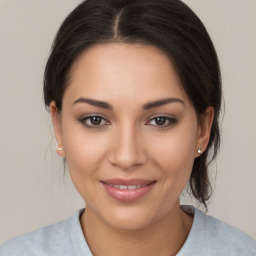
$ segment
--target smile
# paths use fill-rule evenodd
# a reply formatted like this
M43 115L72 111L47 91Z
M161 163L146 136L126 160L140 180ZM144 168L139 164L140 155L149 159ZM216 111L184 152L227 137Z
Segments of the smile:
M124 190L124 189L128 189L133 190L131 189L136 189L147 186L148 185L132 185L128 186L124 185L119 185L107 184L116 188L118 188Z
M130 202L135 201L144 196L148 194L152 189L156 183L156 181L136 180L138 179L129 180L111 179L113 180L101 181L101 182L107 193L110 197L116 200L123 202Z

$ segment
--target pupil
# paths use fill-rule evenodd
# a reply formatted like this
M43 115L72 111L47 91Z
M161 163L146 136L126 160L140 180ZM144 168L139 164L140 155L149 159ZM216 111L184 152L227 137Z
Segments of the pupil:
M164 125L166 121L166 118L164 117L157 117L156 120L156 124L159 125Z
M101 122L101 117L91 117L91 123L94 125L99 125Z

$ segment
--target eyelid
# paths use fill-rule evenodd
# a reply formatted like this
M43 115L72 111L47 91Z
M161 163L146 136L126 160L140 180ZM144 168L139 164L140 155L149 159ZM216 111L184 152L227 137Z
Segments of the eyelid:
M81 116L78 120L79 122L87 128L90 129L101 129L110 124L109 120L104 116L102 114L92 113L94 114L89 114ZM149 123L158 117L166 118L169 122L168 124L160 125L155 124L154 126L161 129L167 128L173 125L177 122L177 118L172 115L170 117L170 114L156 114L152 116L151 116L149 120L146 123L146 125L153 125ZM98 117L105 121L105 123L104 124L96 125L90 125L86 124L86 120L90 119L92 117Z
M105 117L101 114L94 113L92 114L84 115L79 118L78 121L87 128L90 129L101 129L103 128L110 123L107 119L106 117ZM99 117L105 121L106 122L105 124L97 125L90 125L86 124L86 122L85 121L93 117Z
M170 123L166 125L167 124L163 125L153 125L153 126L164 129L164 128L168 128L168 127L173 125L177 122L177 118L172 115L171 117L170 114L156 114L152 116L151 116L149 120L146 124L149 125L148 123L155 119L159 117L166 118L168 120L169 120Z
M164 113L158 113L160 114L155 114L151 116L150 116L149 120L151 120L159 117L163 117L169 119L174 119L172 120L176 119L174 120L178 119L173 115Z

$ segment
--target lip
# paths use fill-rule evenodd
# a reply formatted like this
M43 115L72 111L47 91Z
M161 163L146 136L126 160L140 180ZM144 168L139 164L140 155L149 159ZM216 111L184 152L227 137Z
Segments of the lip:
M115 185L128 185L126 186L131 185L145 185L153 182L154 180L137 179L128 179L124 180L126 179L114 178L116 179L110 179L101 181L104 183Z
M130 202L135 201L149 193L152 189L156 182L156 181L152 180L132 179L128 180L118 179L111 179L102 181L101 182L106 191L112 198L122 202ZM144 186L139 188L133 189L122 189L111 186L112 185L128 185L126 186L133 185L142 185Z

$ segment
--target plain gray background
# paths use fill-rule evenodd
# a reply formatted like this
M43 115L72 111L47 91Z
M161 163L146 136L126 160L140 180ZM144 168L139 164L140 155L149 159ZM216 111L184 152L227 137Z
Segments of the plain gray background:
M62 20L80 1L70 0L0 0L0 243L15 236L58 221L68 217L79 208L83 208L83 201L73 187L68 177L68 173L64 174L62 160L56 156L55 151L56 146L51 127L50 118L43 105L42 84L43 72L53 38ZM255 99L256 91L255 81L256 69L256 0L184 0L194 10L205 24L214 43L219 56L222 72L225 103L225 114L222 127L223 133L223 139L220 153L218 158L211 168L214 192L209 208L208 214L218 218L241 229L256 238L256 198L256 103ZM191 203L187 196L182 201Z

